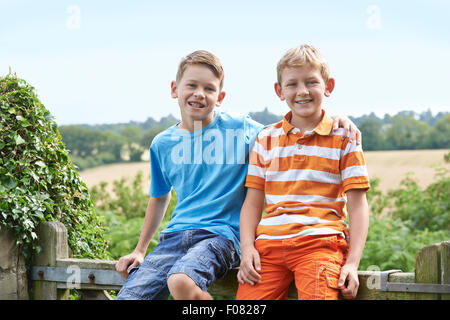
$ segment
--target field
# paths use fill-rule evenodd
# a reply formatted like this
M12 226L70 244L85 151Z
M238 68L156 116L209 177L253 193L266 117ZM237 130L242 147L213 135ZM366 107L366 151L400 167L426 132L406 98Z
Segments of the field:
M450 164L444 163L443 157L449 150L403 150L401 151L373 151L365 152L365 156L370 178L376 177L380 178L380 189L384 192L398 187L400 181L406 176L407 172L412 172L421 186L425 187L433 181L435 172L432 166L437 165L444 167L450 170ZM142 171L146 182L143 191L147 193L149 186L150 167L149 162L140 162L138 163L127 163L113 164L86 170L79 172L83 180L89 188L100 183L102 181L108 182L111 189L111 181L119 180L123 177L128 178L134 178L138 171Z

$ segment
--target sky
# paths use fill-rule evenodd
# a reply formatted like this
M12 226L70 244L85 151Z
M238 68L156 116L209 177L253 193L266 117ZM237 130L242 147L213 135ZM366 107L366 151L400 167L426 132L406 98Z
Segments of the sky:
M409 1L367 0L315 1L266 0L188 1L84 1L78 0L40 1L0 0L0 76L5 76L11 70L34 87L39 98L55 118L58 125L117 123L135 121L144 122L149 116L157 120L171 114L179 119L179 108L176 100L170 97L170 83L174 78L181 58L198 49L205 49L217 55L223 64L225 72L224 90L227 96L219 109L234 113L245 113L267 109L280 116L290 110L276 95L272 86L276 80L276 64L288 49L306 43L317 47L327 60L336 83L335 90L322 106L331 114L359 116L373 112L379 116L406 110L421 112L431 110L433 114L442 111L450 111L450 7L450 1L438 0Z

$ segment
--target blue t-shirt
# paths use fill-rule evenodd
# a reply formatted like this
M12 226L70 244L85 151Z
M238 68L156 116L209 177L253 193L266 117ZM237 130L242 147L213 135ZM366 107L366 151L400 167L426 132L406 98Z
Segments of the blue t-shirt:
M177 195L177 205L172 215L171 221L163 232L168 232L192 229L202 229L219 234L232 241L238 254L240 255L239 234L239 216L246 192L244 185L247 170L249 151L259 131L263 126L253 120L248 116L236 116L217 111L212 122L201 130L190 132L180 130L176 124L157 135L150 146L151 180L149 195L153 197L159 197L168 193L173 187Z

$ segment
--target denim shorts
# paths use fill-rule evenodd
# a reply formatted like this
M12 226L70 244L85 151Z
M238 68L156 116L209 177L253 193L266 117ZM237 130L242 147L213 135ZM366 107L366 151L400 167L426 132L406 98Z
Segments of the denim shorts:
M194 229L159 234L159 243L153 251L147 255L142 264L137 268L131 271L130 274L116 298L118 300L158 300L167 299L169 295L167 280L170 275L176 273L183 273L187 275L204 291L217 279L221 278L232 268L239 264L239 258L231 241L220 235L202 229Z

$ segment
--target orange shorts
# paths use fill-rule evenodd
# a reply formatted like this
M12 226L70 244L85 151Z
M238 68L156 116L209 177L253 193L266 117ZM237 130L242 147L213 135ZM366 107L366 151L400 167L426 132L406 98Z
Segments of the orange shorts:
M260 239L255 242L255 248L260 253L261 267L261 282L254 285L247 283L239 285L236 300L277 300L286 299L291 282L295 279L299 300L340 300L340 291L337 285L339 279L341 268L345 261L348 246L346 240L336 235L328 236L304 236L288 239Z

